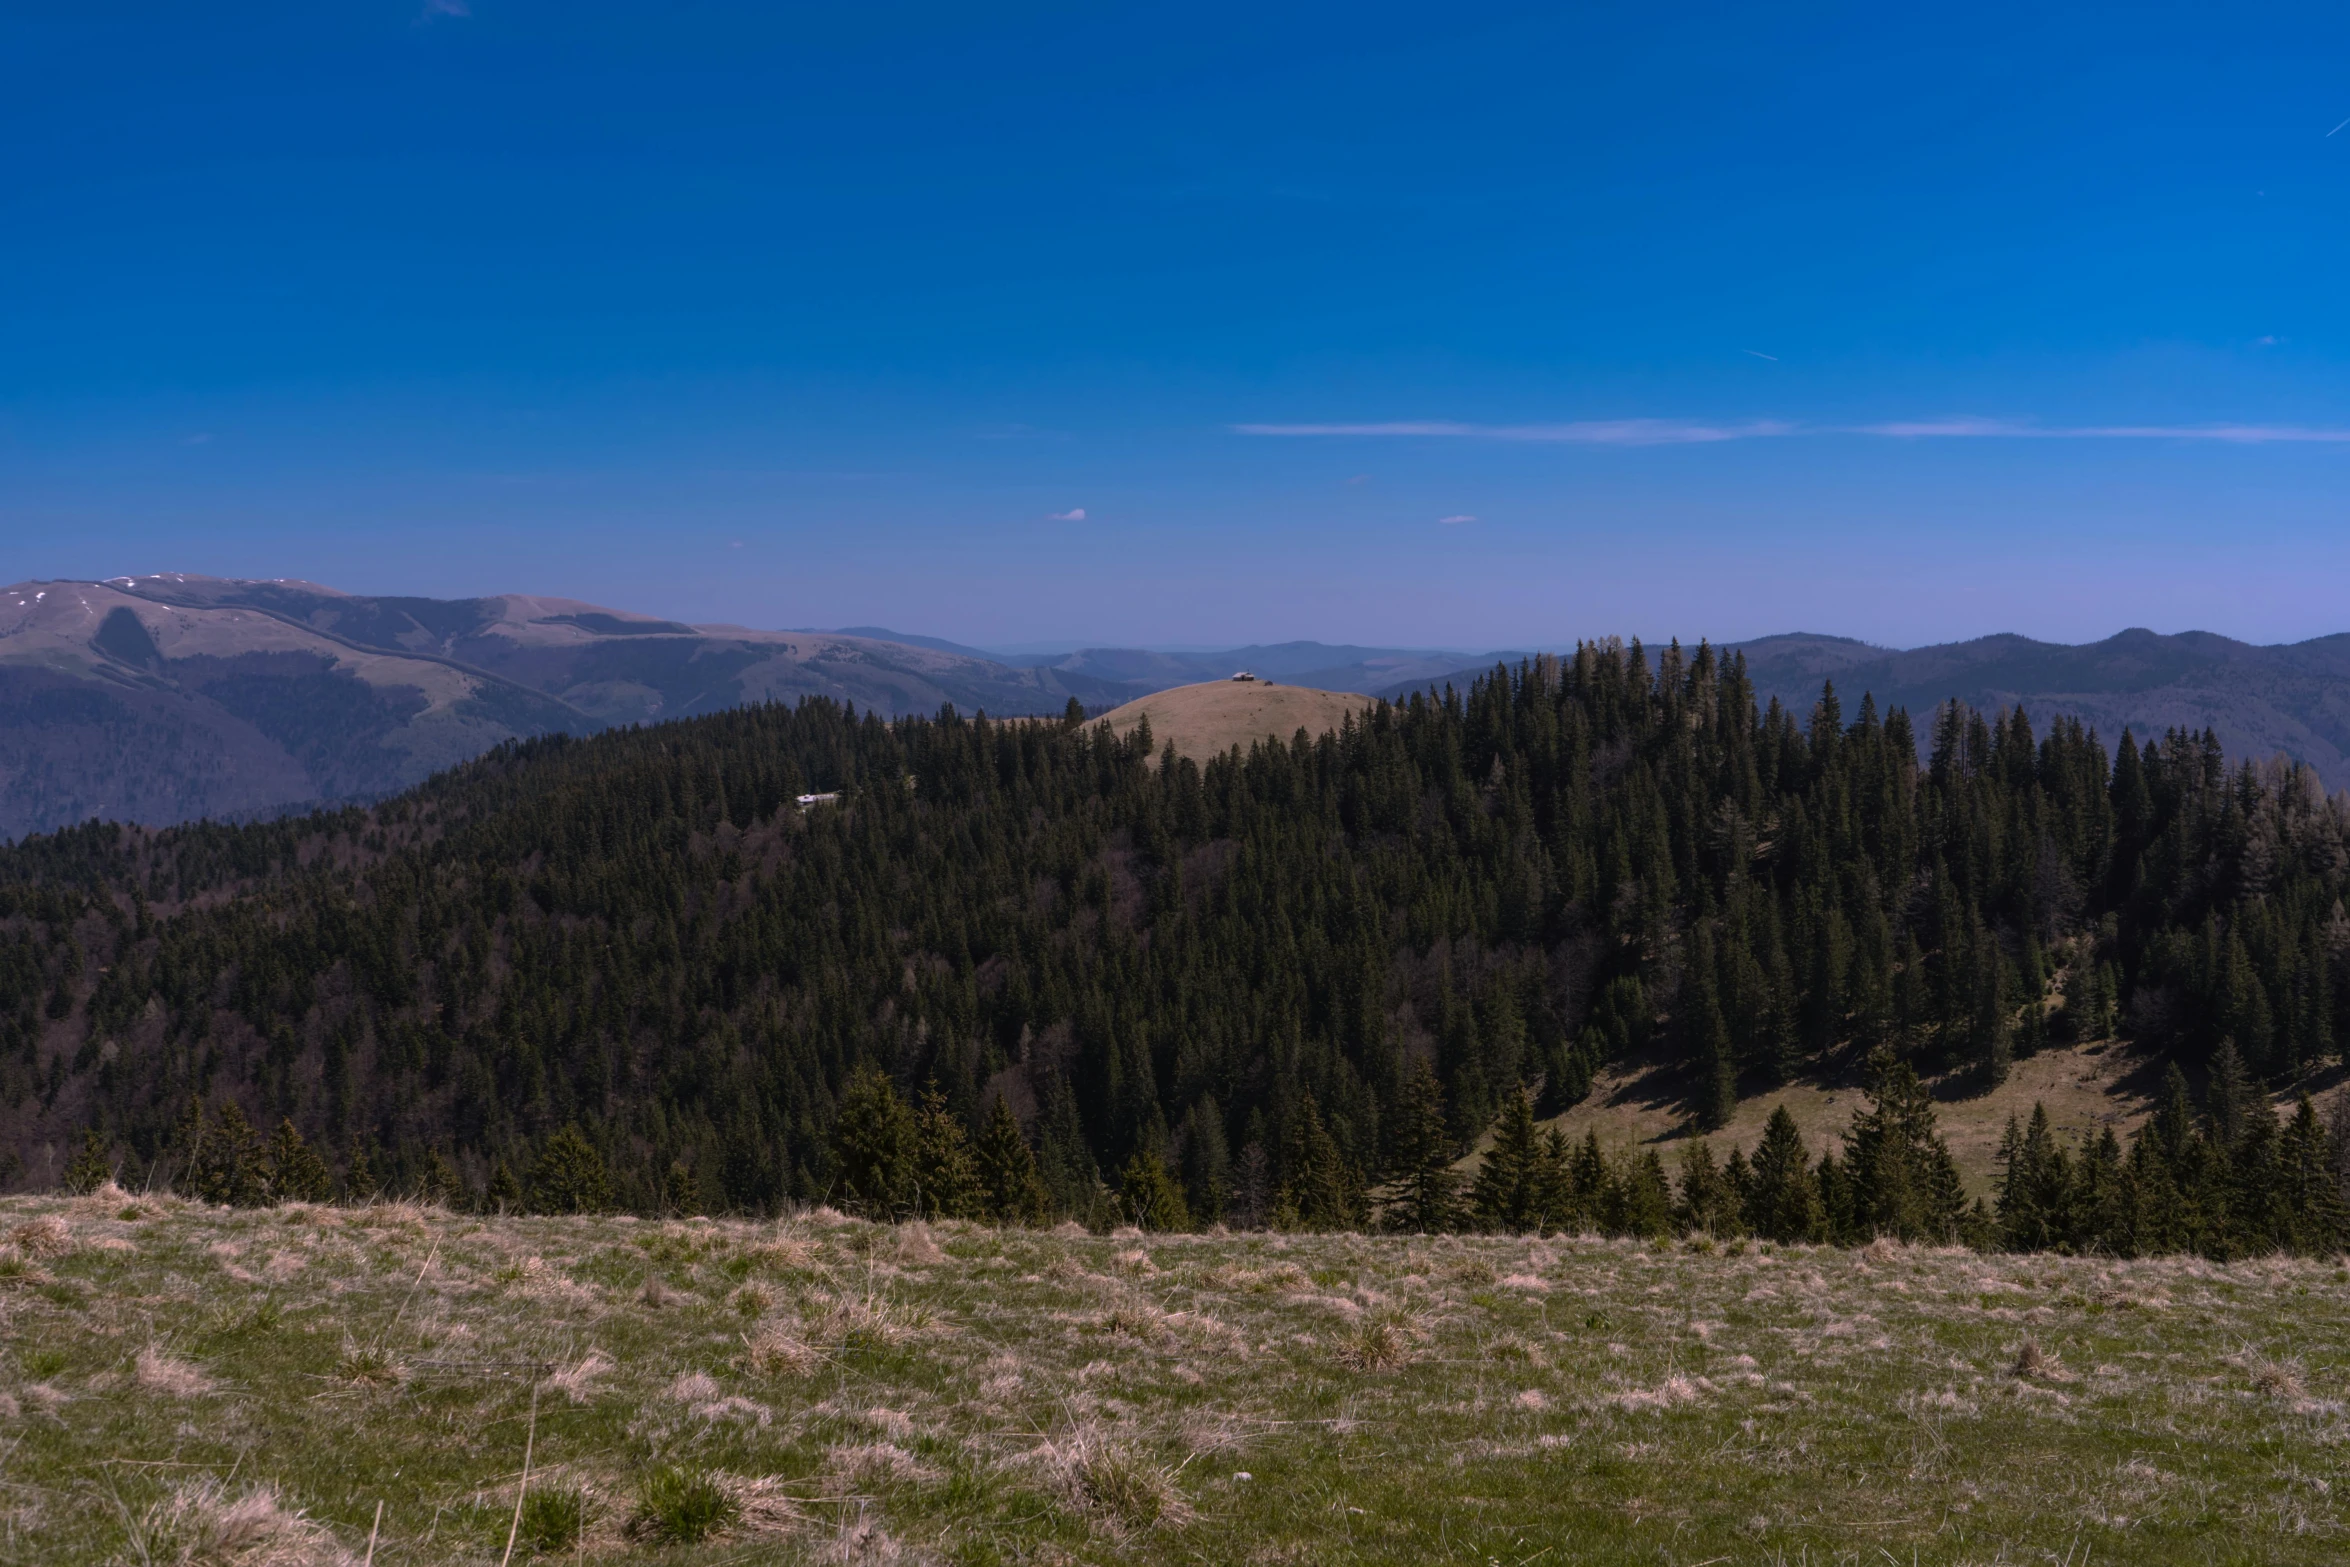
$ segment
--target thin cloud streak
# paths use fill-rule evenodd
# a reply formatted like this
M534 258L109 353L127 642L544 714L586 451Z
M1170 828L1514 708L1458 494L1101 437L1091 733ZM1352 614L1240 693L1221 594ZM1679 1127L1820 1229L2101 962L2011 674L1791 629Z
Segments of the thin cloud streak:
M1798 433L1795 426L1771 420L1727 425L1651 419L1628 419L1527 425L1490 426L1441 421L1412 421L1351 424L1286 424L1250 423L1233 425L1235 434L1281 437L1413 437L1468 438L1520 442L1631 446L1714 443Z
M1891 439L2157 440L2253 444L2350 444L2350 428L2255 424L2040 426L2015 420L1962 417L1843 426L1806 426L1774 419L1722 424L1672 420L1636 419L1521 425L1483 425L1446 421L1283 424L1246 422L1229 427L1237 434L1262 437L1428 438L1612 446L1688 445L1802 436L1854 436Z
M1976 438L2092 440L2176 440L2250 444L2285 443L2350 444L2350 430L2318 427L2254 425L2133 425L2044 427L1999 420L1964 418L1858 426L1829 432L1891 438Z

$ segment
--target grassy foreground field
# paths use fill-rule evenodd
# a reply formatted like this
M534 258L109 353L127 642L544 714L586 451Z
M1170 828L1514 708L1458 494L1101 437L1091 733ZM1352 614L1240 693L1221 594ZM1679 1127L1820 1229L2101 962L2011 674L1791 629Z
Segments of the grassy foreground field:
M1862 1251L1562 1239L1093 1235L864 1224L824 1212L783 1222L484 1219L406 1205L226 1210L113 1192L0 1202L0 1561L64 1563L495 1562L557 1552L655 1562L2065 1563L2324 1562L2343 1560L2350 1272L2308 1262L2111 1262L1876 1246Z

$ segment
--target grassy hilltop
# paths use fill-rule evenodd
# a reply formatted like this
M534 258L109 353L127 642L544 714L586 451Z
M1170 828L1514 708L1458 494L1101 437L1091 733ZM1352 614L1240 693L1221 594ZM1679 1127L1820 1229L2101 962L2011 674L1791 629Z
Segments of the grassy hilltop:
M2342 1558L2350 1271L2307 1261L2108 1261L1877 1246L1858 1250L1472 1237L1141 1236L867 1224L822 1212L777 1222L477 1218L408 1205L229 1210L106 1189L91 1198L11 1198L0 1207L0 1561L242 1564L484 1562L556 1557L654 1562L1863 1562L2326 1562Z

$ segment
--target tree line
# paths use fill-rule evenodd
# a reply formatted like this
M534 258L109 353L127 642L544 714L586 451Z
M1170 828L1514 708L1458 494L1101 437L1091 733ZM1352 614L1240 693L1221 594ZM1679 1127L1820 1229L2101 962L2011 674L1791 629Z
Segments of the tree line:
M21 1180L56 1179L43 1154L90 1130L115 1166L182 1180L190 1117L280 1126L386 1187L528 1202L549 1147L592 1153L609 1202L636 1209L910 1201L842 1138L888 1085L909 1118L884 1144L937 1147L949 1128L1001 1174L1012 1132L1034 1166L1019 1213L1356 1226L1389 1209L1397 1169L1448 1166L1488 1133L1506 1170L1519 1128L1575 1105L1610 1065L1668 1062L1694 1132L1723 1127L1741 1098L1802 1077L1997 1081L2051 1042L2125 1035L2166 1056L2208 1098L2221 1064L2255 1097L2337 1059L2350 951L2350 818L2296 765L2228 765L2209 733L2105 744L2075 723L1941 708L1922 751L1907 714L1863 698L1850 722L1832 685L1806 715L1756 702L1739 658L1600 642L1352 718L1339 730L1193 762L1082 720L883 719L819 700L498 750L380 806L265 824L149 831L98 823L0 850L0 1126ZM1651 1174L1538 1139L1511 1205L1459 1194L1474 1223L1649 1227L1656 1212L1742 1216L1765 1146L1723 1168ZM2013 1239L2004 1213L1883 1207L1894 1169L1920 1193L1949 1185L1936 1162L1886 1164L1858 1145L1803 1158L1826 1239L1885 1232ZM2125 1244L2227 1251L2283 1222L2245 1219L2237 1144L2203 1109L2162 1154L2188 1216ZM2018 1157L2040 1189L2097 1186L2110 1161L2018 1130ZM2064 1198L2044 1243L2119 1247L2107 1196Z

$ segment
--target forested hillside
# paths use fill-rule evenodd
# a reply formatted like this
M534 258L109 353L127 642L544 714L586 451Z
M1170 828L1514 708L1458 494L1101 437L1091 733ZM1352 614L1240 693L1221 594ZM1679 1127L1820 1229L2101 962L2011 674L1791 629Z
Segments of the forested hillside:
M70 1136L90 1127L137 1173L187 1160L192 1101L300 1132L378 1181L504 1192L574 1125L626 1204L650 1209L683 1191L736 1208L848 1194L835 1108L860 1066L875 1066L937 1126L976 1134L1014 1113L1053 1207L1090 1212L1103 1182L1163 1162L1186 1216L1361 1223L1370 1182L1454 1157L1529 1090L1547 1112L1584 1094L1596 1064L1649 1048L1682 1060L1693 1122L1717 1124L1739 1096L1800 1073L1968 1069L1988 1081L2055 1037L2124 1029L2171 1052L2193 1080L2288 1082L2333 1055L2343 1027L2347 815L2299 767L2227 767L2209 735L2105 747L2069 722L2037 738L2023 714L1940 713L1922 766L1908 716L1825 694L1808 715L1755 704L1740 660L1602 645L1492 673L1462 697L1380 708L1335 734L1193 764L1086 723L874 718L819 700L501 749L378 808L240 828L90 826L0 852L0 1114L23 1181L53 1180Z

